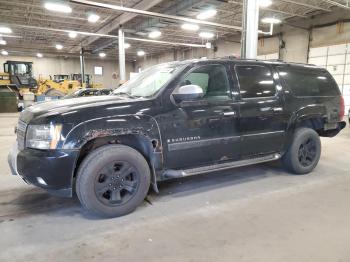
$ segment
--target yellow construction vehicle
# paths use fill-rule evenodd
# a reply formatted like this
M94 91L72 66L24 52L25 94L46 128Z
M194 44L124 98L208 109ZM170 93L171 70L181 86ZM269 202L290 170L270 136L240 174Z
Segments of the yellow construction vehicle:
M82 87L79 81L75 80L71 80L70 76L68 75L54 75L54 78L50 77L50 79L44 79L40 77L39 76L38 84L39 82L37 93L49 96L56 96L61 97L74 92Z
M103 88L103 85L98 83L94 83L92 80L91 75L87 74L85 74L85 84L83 84L83 88L99 88L97 89ZM80 82L80 83L82 82L81 75L81 74L72 74L71 77L72 80L75 80Z
M102 88L102 84L91 83L91 75L85 75L85 83L81 85L81 74L73 74L71 75L55 75L49 79L39 78L37 94L43 94L49 96L56 96L61 97L68 94L72 93L82 88Z
M4 65L4 73L0 73L0 85L6 85L16 92L20 100L24 93L30 91L35 92L37 88L37 81L33 77L32 66L32 62L14 61L7 61Z

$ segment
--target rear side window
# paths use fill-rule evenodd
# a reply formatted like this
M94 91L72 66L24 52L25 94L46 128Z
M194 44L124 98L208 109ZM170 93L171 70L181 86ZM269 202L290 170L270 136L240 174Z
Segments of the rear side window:
M250 65L240 66L240 65L235 67L240 87L240 93L242 98L257 98L270 97L275 95L276 91L271 70L268 67L260 65Z
M304 68L278 67L279 74L291 91L295 96L336 96L340 95L337 85L328 72L320 69Z

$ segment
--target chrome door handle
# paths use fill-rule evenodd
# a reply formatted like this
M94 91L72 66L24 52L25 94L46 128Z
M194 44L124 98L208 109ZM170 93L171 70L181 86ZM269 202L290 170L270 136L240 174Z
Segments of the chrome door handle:
M276 107L271 109L273 110L271 111L276 112L282 112L283 110L283 108L281 107Z
M232 111L228 112L223 112L223 115L226 116L235 116L236 114L236 112L235 111Z

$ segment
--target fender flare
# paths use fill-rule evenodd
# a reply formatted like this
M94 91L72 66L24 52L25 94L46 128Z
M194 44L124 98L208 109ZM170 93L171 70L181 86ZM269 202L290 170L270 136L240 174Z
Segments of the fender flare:
M154 191L158 193L156 170L156 166L163 163L162 141L159 126L156 120L152 116L146 115L120 115L116 116L111 116L92 119L82 122L72 128L66 136L61 149L72 150L81 150L88 142L97 138L116 137L126 135L139 135L150 141L150 145L153 146L149 156L149 162L151 170L151 183ZM156 163L158 158L160 158L160 163Z
M292 140L295 130L302 121L313 119L321 119L323 120L327 118L327 110L325 106L320 104L312 104L314 105L309 105L301 108L297 111L293 112L293 113L289 119L287 128L286 133L286 141L284 149L286 151L289 147L292 142Z

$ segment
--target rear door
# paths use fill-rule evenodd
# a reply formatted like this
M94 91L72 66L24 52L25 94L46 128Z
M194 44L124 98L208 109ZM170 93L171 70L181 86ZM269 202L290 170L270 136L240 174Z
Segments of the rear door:
M279 84L278 76L270 65L257 63L242 63L233 66L234 73L236 84L239 88L240 98L240 123L239 127L241 138L241 153L243 158L280 151L282 147L288 120L285 113L284 102L284 98L282 88Z

